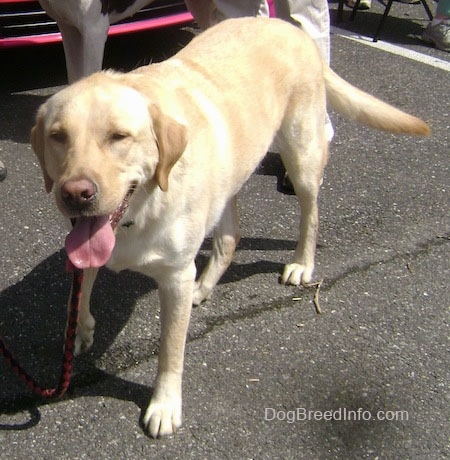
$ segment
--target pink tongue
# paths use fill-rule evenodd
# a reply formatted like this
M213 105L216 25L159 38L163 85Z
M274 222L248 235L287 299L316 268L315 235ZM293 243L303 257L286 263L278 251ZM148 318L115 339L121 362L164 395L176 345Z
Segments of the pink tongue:
M78 217L72 230L66 238L65 243L66 251L70 260L75 267L82 269L93 267L100 267L106 264L110 258L115 244L115 238L113 230L109 221L109 216L97 216L93 217Z

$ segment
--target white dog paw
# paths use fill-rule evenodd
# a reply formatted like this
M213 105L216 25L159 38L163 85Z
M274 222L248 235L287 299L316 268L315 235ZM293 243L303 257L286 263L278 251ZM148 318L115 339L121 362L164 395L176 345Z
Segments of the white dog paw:
M178 398L162 400L160 401L152 397L152 400L146 411L143 421L144 428L147 433L154 438L170 435L174 434L181 425L182 423L182 411L181 402Z
M212 291L211 289L208 289L204 287L201 283L196 282L195 285L193 295L193 302L192 300L193 305L197 306L208 299Z
M77 334L77 336L75 342L75 356L78 356L82 354L87 352L91 347L93 343L93 331L94 333L93 329L91 333L89 336Z
M77 332L77 336L75 342L75 356L77 356L88 351L93 344L94 339L95 321L93 317L91 316L88 321L82 323L80 322L78 326Z
M288 285L295 285L306 284L310 282L312 277L313 267L309 267L305 265L296 263L293 263L285 265L283 273L281 277L281 283Z

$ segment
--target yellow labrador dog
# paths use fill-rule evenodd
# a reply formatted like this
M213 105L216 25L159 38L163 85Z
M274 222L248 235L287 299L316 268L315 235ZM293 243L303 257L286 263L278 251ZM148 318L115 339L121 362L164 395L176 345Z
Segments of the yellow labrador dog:
M349 118L377 129L398 133L426 135L430 128L422 121L400 111L355 88L340 78L324 64L312 40L300 30L280 20L245 18L226 21L203 33L171 59L124 74L108 71L95 74L72 85L53 96L40 108L32 134L32 145L42 167L47 193L54 188L57 204L63 214L76 222L66 241L66 249L71 263L85 271L77 344L77 352L88 349L93 343L94 320L89 311L89 299L98 267L105 265L114 270L133 269L157 280L161 307L161 342L158 371L152 398L144 417L145 429L154 437L173 433L181 423L183 354L191 306L206 299L230 263L239 238L235 196L258 165L274 141L281 149L281 157L292 181L301 207L300 237L292 261L285 266L281 282L296 285L309 282L312 278L318 220L317 199L328 148L324 127L327 104ZM195 258L205 236L214 229L213 256L196 282ZM109 219L121 219L114 233Z

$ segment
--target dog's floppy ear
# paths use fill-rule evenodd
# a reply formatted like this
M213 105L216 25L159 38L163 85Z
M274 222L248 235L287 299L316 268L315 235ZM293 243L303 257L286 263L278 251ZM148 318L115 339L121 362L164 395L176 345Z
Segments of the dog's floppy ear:
M38 113L36 123L31 131L31 144L34 151L39 161L43 174L45 184L45 188L48 194L51 192L53 185L53 180L51 179L46 171L44 153L45 149L44 134L44 110L45 109L41 108Z
M159 161L156 168L155 177L157 183L161 190L168 191L168 180L169 174L172 168L182 155L187 145L187 131L186 127L167 115L163 114L159 107L152 104L149 108L150 115L153 123L153 128L157 143L159 154Z

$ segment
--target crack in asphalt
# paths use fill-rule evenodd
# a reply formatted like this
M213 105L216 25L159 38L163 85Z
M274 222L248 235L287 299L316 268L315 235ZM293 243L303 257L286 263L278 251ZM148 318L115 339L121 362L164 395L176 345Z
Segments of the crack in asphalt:
M189 333L186 342L187 344L196 342L203 339L225 325L259 317L259 316L269 312L281 311L293 308L298 308L300 304L311 303L315 291L315 287L306 287L300 286L294 303L292 295L287 295L276 299L266 303L259 301L249 306L244 310L221 316L218 316L204 320L205 326L199 331L195 333ZM402 259L409 260L417 258L418 256L427 252L434 247L444 245L450 241L450 231L448 234L440 235L434 237L424 242L417 243L414 249L395 254L390 257L380 258L365 264L351 266L339 275L335 277L324 280L321 286L321 292L325 293L330 291L339 283L351 276L370 271L372 268L381 264L388 264ZM108 374L123 373L128 371L138 366L144 362L157 357L159 349L159 339L150 340L150 348L145 347L145 352L137 354L133 356L133 364L127 366L122 363L118 363L115 368L107 370ZM92 384L92 378L87 381L79 376L81 380L76 383L80 386L86 386ZM122 347L129 348L126 344Z
M62 400L78 395L86 395L86 389L112 379L116 380L117 376L133 369L145 362L158 357L159 339L150 340L150 348L145 346L145 352L133 356L133 364L123 366L123 362L117 362L116 366L107 370L101 369L98 364L88 357L84 361L81 357L79 368L74 375L72 387ZM281 311L293 308L298 308L299 303L311 302L315 287L300 287L294 303L292 295L287 295L266 303L257 302L251 305L243 311L239 311L234 313L205 320L205 327L197 333L188 335L187 343L193 343L203 339L218 329L228 324L258 317L267 312ZM321 287L321 292L329 292L339 283L351 276L369 271L375 266L382 264L388 264L402 259L411 260L427 252L432 248L444 245L450 241L450 233L436 236L426 241L418 243L414 249L405 251L386 258L381 258L362 265L351 266L339 275L329 279L325 279ZM32 395L23 393L12 398L0 400L0 413L15 413L49 403L49 400L42 400ZM52 402L61 400L61 399L52 400ZM126 344L122 346L129 349Z
M417 244L414 250L396 254L390 257L381 258L363 265L355 265L350 267L338 276L328 279L324 279L321 288L321 292L328 292L340 282L357 273L362 273L370 271L373 267L382 264L388 264L401 259L413 259L424 253L428 252L430 248L442 245L450 241L450 233L443 235L439 235L422 243ZM292 301L292 294L275 300L265 304L258 303L250 306L244 311L234 313L216 318L206 321L208 327L201 332L189 337L188 343L200 340L217 329L228 323L237 322L241 320L250 319L257 317L264 313L272 311L279 311L292 308L298 308L298 301L295 302L295 307ZM301 286L297 298L303 302L308 300L311 301L311 293L315 291L315 287L305 287Z

